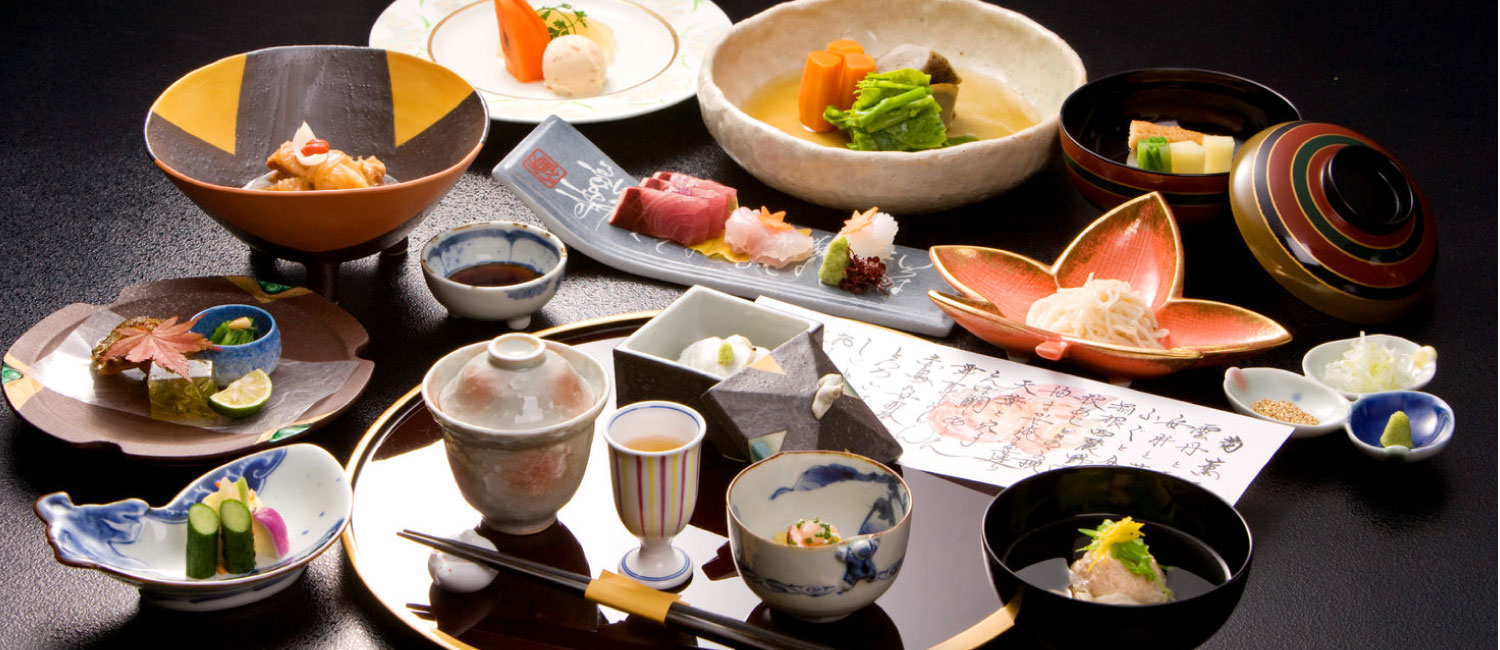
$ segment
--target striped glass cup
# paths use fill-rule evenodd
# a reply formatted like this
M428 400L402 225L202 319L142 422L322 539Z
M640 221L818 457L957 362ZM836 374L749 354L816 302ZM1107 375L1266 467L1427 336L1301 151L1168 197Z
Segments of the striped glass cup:
M691 559L685 552L671 545L671 540L685 528L691 518L697 499L701 448L706 429L705 420L694 410L681 404L663 401L646 401L623 406L610 417L604 428L604 437L609 446L611 474L616 508L625 527L641 540L641 546L624 554L619 567L622 574L657 589L670 589L685 583L692 575Z

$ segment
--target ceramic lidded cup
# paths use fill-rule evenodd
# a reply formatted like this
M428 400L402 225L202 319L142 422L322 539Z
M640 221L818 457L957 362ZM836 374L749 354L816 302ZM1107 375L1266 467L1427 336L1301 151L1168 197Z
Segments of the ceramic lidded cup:
M504 533L521 535L539 532L554 523L557 511L571 498L581 481L587 463L595 423L610 393L609 379L600 363L572 347L526 334L509 333L492 340L465 346L443 357L429 370L421 386L424 402L441 427L450 467L465 499L483 515L485 526Z

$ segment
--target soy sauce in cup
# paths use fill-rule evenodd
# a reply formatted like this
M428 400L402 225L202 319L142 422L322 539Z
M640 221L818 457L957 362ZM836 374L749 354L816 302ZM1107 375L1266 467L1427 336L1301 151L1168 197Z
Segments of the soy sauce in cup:
M536 279L540 274L532 268L518 264L506 262L488 262L460 269L448 275L447 279L460 283L475 286L494 287L515 285Z

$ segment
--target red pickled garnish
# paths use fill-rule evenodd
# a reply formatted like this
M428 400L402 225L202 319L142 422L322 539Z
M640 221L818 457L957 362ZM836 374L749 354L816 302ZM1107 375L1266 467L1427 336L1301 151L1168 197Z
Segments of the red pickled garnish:
M301 150L301 154L307 156L326 153L330 152L330 144L325 140L318 138L312 138L305 144Z
M847 291L857 294L862 294L872 289L876 290L883 294L888 294L891 282L887 276L885 266L881 259L875 256L863 257L851 254L849 263L845 270L844 278L840 283L840 287Z

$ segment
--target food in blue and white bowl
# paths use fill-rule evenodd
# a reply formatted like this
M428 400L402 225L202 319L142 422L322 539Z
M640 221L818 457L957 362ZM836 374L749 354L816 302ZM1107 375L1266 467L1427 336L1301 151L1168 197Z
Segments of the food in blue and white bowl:
M726 494L729 535L734 562L746 585L770 607L801 619L818 622L837 620L874 602L894 583L904 561L913 506L911 494L904 480L886 466L859 455L832 451L787 451L747 467L731 483Z
M153 508L138 498L97 505L74 505L66 492L53 492L36 500L35 511L47 525L47 535L59 561L72 566L97 569L140 589L143 599L164 608L191 611L210 611L240 606L274 595L293 583L310 562L337 541L349 520L352 494L339 462L324 449L310 444L292 444L237 459L200 476L164 506ZM245 489L254 491L253 501L274 507L284 529L284 537L254 555L254 564L247 572L217 572L202 580L188 577L189 510L229 484L237 483L243 477Z

